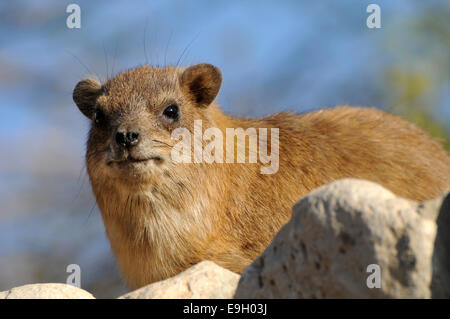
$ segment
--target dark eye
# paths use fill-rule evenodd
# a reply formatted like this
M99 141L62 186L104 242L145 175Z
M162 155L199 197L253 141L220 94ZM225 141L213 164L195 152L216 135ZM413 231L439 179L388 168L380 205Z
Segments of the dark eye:
M100 127L104 125L106 121L106 117L102 110L97 110L94 115L94 122L97 127Z
M179 109L177 105L175 104L171 104L164 110L163 115L168 118L174 120L178 120L179 116Z

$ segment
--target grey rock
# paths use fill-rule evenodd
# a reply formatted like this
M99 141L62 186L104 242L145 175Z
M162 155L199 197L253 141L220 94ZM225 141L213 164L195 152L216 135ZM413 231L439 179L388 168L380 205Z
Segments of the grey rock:
M395 196L392 192L372 182L354 179L343 179L316 189L301 199L294 207L291 221L284 226L260 257L255 260L243 273L234 298L427 298L446 295L442 284L432 284L432 280L448 280L448 234L448 214L436 213L441 204L437 202L422 204ZM379 265L381 288L368 288L377 274L370 265ZM435 244L436 232L443 232L438 236ZM444 203L448 206L448 196ZM436 217L440 228L435 224Z
M437 225L437 232L432 259L433 265L433 270L431 287L432 293L432 298L450 298L450 193L448 193L434 200L426 202L420 207L421 213L425 213L437 215L435 217Z

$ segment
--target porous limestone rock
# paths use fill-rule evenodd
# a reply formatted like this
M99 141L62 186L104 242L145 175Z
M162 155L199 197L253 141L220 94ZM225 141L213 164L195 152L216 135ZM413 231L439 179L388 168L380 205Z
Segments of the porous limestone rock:
M16 287L8 291L0 292L0 299L95 299L93 295L86 291L82 289L70 285L58 283L45 283L41 284L32 284Z
M242 275L234 298L415 298L448 297L449 245L449 195L422 204L406 199L398 197L388 190L377 184L368 181L355 179L343 179L321 187L313 191L304 197L294 206L292 218L281 230L259 258L254 261ZM381 284L379 289L377 278Z
M203 261L191 267L185 271L171 278L151 284L124 295L119 298L124 299L161 299L165 298L170 299L215 299L232 298L234 294L240 276L237 274L221 267L210 261Z

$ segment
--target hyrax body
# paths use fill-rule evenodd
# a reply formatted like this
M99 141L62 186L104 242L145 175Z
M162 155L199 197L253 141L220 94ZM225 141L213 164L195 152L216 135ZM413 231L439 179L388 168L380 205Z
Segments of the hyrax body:
M119 74L102 84L91 79L78 82L73 97L79 108L93 123L89 136L86 158L89 176L112 248L117 258L121 271L130 287L135 288L173 276L201 260L211 260L219 265L239 273L260 254L280 228L289 220L293 204L314 188L341 178L350 177L365 179L379 183L398 195L420 201L432 198L450 187L450 157L443 147L414 125L400 118L376 109L340 107L299 115L287 112L256 119L238 118L224 114L214 102L221 84L221 72L215 67L206 63L186 68L140 66ZM261 163L193 163L180 163L172 159L171 151L176 143L171 134L177 128L186 128L190 132L194 132L194 120L202 120L202 131L215 126L225 134L226 128L257 128L279 128L279 140L277 149L270 142L271 132L266 136L269 151L278 152L279 169L273 174L261 174ZM223 146L234 141L225 141Z

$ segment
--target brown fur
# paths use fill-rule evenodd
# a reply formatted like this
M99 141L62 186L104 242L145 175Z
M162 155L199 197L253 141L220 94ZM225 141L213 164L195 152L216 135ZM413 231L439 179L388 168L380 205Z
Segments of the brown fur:
M220 87L221 75L217 68L203 64L186 69L169 67L161 68L146 66L138 67L119 74L102 85L94 80L86 80L79 83L74 92L74 100L85 115L93 119L97 110L103 110L107 124L91 128L87 150L87 165L92 187L102 214L107 233L121 270L129 285L134 288L172 276L202 260L211 260L224 267L239 273L264 250L278 230L289 220L293 204L310 191L322 185L341 178L350 177L366 179L379 183L398 195L420 201L432 198L450 187L450 157L442 147L416 126L398 117L375 109L339 107L298 115L286 112L255 119L245 119L225 115L213 101ZM209 127L219 127L225 134L225 128L279 128L279 170L275 175L260 175L260 164L178 164L171 161L170 151L175 142L169 134L177 127L186 127L192 132L194 119L203 119L203 130ZM133 163L114 162L107 164L108 159L128 156L114 144L113 133L120 128L133 128L139 130L143 140L129 154L136 158L153 158L147 162ZM165 107L174 102L178 104L181 113L179 121L168 121L162 114Z

